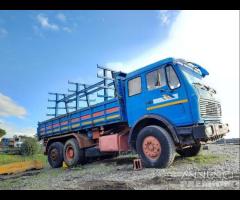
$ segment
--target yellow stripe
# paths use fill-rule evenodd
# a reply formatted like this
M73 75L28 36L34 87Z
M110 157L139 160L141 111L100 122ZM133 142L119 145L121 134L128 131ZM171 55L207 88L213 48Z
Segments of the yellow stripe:
M147 110L152 110L164 107L178 104L183 103L189 102L188 101L188 99L185 99L181 100L172 102L159 105L148 107Z
M117 118L121 115L111 115L113 116L108 116L107 119L110 119Z
M72 125L72 128L75 128L80 126L80 123Z
M65 127L61 128L61 130L65 130L69 128L68 127Z
M85 121L87 122L82 122L83 125L87 125L93 123L90 121Z
M60 131L60 128L56 128L52 130L54 131L52 132Z
M100 118L95 120L94 119L94 123L106 120L104 118Z

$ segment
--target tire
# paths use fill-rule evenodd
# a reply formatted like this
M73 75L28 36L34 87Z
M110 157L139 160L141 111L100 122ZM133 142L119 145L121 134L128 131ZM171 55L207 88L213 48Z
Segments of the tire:
M67 141L64 146L63 157L64 155L64 161L68 167L73 167L78 165L79 164L83 164L85 160L84 155L84 150L80 149L79 145L76 139L72 138Z
M49 163L52 168L58 168L62 167L64 158L63 157L63 151L64 145L60 142L55 142L51 144L48 149L48 161Z
M201 144L196 144L198 145L193 145L193 146L188 148L176 150L176 151L180 156L185 157L192 157L198 155L201 150Z
M164 129L158 126L152 125L153 126L148 126L143 128L139 133L136 144L137 153L138 153L145 167L152 168L164 168L169 167L172 163L175 157L175 146L173 141L171 137L168 132ZM151 145L151 141L153 141L153 151L150 149L152 149ZM148 155L151 154L153 155Z

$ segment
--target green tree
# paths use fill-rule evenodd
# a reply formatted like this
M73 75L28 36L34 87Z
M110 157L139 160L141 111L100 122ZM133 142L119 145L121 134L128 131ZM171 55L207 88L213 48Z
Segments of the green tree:
M0 128L0 138L4 136L5 134L6 136L6 131L5 130Z
M36 139L35 138L27 137L26 137L23 142L20 149L20 153L25 156L31 156L35 154L39 151L39 145Z

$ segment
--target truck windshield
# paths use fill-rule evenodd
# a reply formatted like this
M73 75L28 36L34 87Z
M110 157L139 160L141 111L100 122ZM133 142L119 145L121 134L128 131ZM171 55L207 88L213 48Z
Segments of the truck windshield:
M200 71L198 70L196 69L198 68L193 68L192 66L180 65L180 68L182 72L183 72L185 76L191 84L197 84L204 85L204 81Z
M190 83L194 85L197 85L210 91L216 94L216 90L210 87L206 82L207 82L205 78L203 78L203 77L200 70L196 67L193 65L189 64L180 64L180 69L183 73L189 82Z

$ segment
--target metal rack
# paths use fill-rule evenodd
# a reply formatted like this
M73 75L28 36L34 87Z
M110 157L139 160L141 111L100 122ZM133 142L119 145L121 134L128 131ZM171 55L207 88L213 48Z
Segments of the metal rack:
M76 86L75 87L75 89L68 89L68 92L71 92L71 94L54 93L50 92L49 95L53 95L55 99L48 99L48 102L53 102L55 106L47 107L47 109L55 110L52 114L47 114L47 116L49 116L56 117L60 115L58 110L65 110L65 114L66 114L72 111L75 111L82 108L91 106L91 102L95 102L97 100L95 99L90 99L89 96L96 93L97 98L103 98L103 101L106 101L115 97L116 95L116 91L114 79L114 75L115 71L111 69L101 66L97 65L98 70L99 69L103 71L102 72L100 76L97 72L97 77L102 79L103 80L99 82L92 85L90 85L68 81L68 84ZM87 104L83 107L79 107L79 102L84 102ZM115 95L111 96L109 94L109 90L113 90ZM61 104L65 104L64 105L63 107L58 106ZM99 94L100 91L103 91L103 94ZM74 104L74 106L70 106L69 104ZM109 77L108 75L110 72L111 76Z

